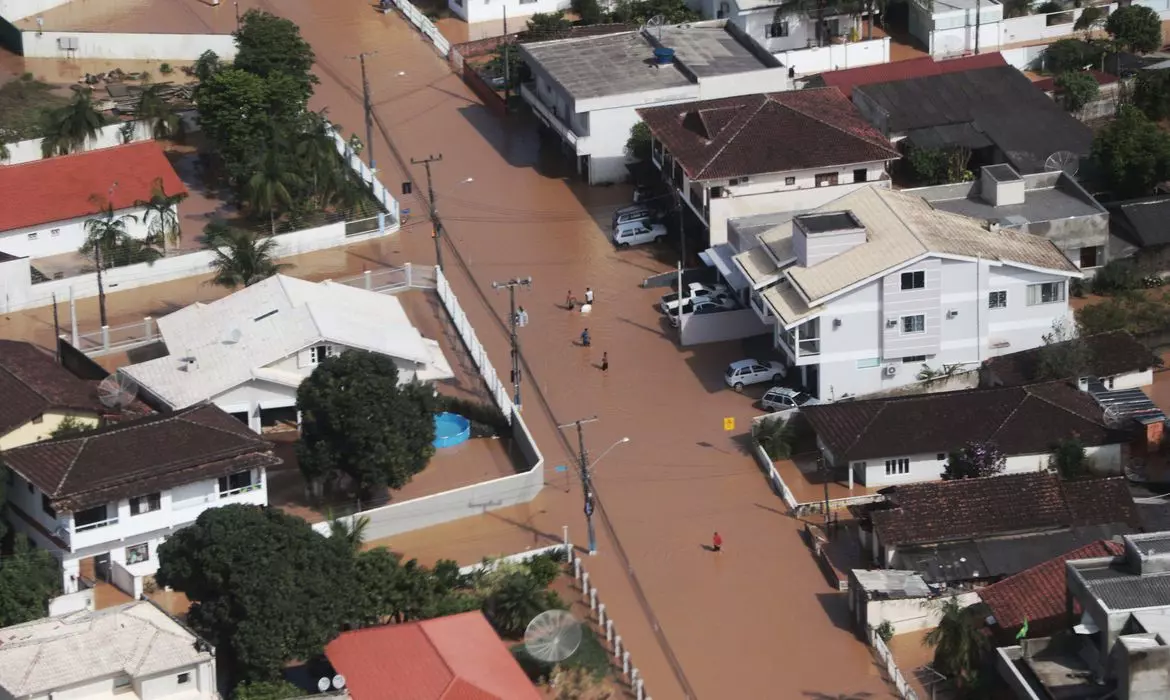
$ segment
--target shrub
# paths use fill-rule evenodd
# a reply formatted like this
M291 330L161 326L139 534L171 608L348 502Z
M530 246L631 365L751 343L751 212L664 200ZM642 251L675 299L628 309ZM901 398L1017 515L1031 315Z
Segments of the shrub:
M1044 54L1043 60L1045 69L1049 72L1057 75L1071 71L1080 71L1098 64L1103 54L1102 50L1097 45L1075 39L1063 39L1050 44Z
M894 635L894 629L892 624L889 620L885 620L874 629L875 634L885 643L888 643Z
M541 587L547 587L559 576L562 571L561 564L552 557L547 554L542 553L533 557L527 561L527 568L529 573L537 582Z
M1065 8L1058 2L1054 0L1048 0L1035 8L1035 14L1041 15L1055 13L1064 11Z
M435 400L436 412L448 412L460 415L468 419L471 423L472 436L477 437L490 437L508 433L510 426L503 413L493 404L444 395L440 394Z
M1067 111L1076 112L1091 102L1097 99L1099 95L1099 85L1094 77L1090 73L1083 71L1070 71L1057 76L1054 82L1056 90L1062 104Z
M787 459L791 456L797 435L795 428L790 421L786 421L780 417L763 419L754 427L753 436L771 460Z
M484 600L484 614L500 636L506 638L519 638L533 618L548 609L549 595L527 571L518 571L509 574L500 584L498 588Z
M165 62L160 65L159 69L160 73L164 74L169 74L173 72L173 67L168 63Z
M1091 288L1094 294L1105 296L1135 289L1141 285L1141 277L1134 262L1129 259L1114 259L1098 270L1091 282Z

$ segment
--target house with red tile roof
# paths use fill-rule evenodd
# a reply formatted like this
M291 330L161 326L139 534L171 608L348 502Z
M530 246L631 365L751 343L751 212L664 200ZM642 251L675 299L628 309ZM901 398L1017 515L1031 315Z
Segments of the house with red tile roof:
M33 259L76 252L85 241L84 222L112 204L115 216L132 215L136 220L127 220L127 232L132 238L146 238L150 225L141 202L148 200L159 186L168 195L184 195L187 190L157 142L144 141L135 143L0 167L0 216L0 252L12 257Z
M344 632L325 647L326 657L336 672L344 676L349 694L356 700L538 700L542 697L480 611L465 613L411 623L380 626Z
M940 60L929 56L921 58L833 71L821 74L819 82L826 86L838 88L846 97L850 97L854 87L964 71L990 67L1004 66L1009 65L998 51L948 60Z

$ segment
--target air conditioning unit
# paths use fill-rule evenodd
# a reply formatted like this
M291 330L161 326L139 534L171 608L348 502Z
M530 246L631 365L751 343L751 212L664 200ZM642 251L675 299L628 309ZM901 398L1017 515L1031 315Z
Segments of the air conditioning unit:
M79 46L78 37L59 37L57 40L58 50L73 51L78 50Z
M898 366L894 364L890 364L883 367L883 375L887 377L892 377L896 375L898 370Z

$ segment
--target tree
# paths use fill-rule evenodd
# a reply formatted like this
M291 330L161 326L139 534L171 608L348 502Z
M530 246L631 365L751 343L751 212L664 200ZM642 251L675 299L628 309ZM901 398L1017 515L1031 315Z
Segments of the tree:
M192 72L198 81L202 83L210 79L210 77L221 69L222 65L218 55L213 50L206 50L201 54L192 67Z
M50 439L58 439L83 434L97 428L93 426L87 422L74 416L66 416L50 434ZM3 532L0 532L1 537Z
M201 130L215 143L229 180L238 185L245 184L275 135L290 136L295 132L289 125L297 121L302 108L295 90L296 86L287 79L279 77L270 81L248 72L234 68L219 70L196 88L194 95L199 114Z
M5 142L0 138L0 161L6 160L10 157L10 153Z
M1170 178L1170 135L1163 131L1134 106L1124 105L1119 109L1117 118L1097 132L1092 145L1092 156L1103 178L1103 185L1119 199L1138 197L1149 193L1157 183Z
M1006 457L993 442L973 440L969 442L963 447L950 453L942 475L943 480L949 480L990 477L1002 473L1006 465Z
M1059 441L1054 445L1049 460L1049 468L1059 473L1063 479L1068 480L1080 479L1089 476L1092 463L1086 452L1085 446L1078 436L1074 435Z
M629 157L638 162L645 162L650 160L652 139L651 133L647 123L640 121L631 127L630 134L625 146L626 153Z
M604 12L598 0L572 0L571 5L571 9L580 19L581 24L586 25L593 25L602 23L604 20Z
M262 11L252 9L243 14L239 28L234 34L238 50L232 67L263 78L279 75L287 76L298 86L301 97L300 103L302 110L313 92L313 88L319 81L311 71L316 57L310 45L301 37L298 26L290 20Z
M356 622L361 625L372 625L420 620L479 609L483 602L474 592L461 589L462 583L458 574L458 564L440 559L434 570L428 570L413 559L402 564L400 556L384 548L376 548L362 552L357 556L356 573L358 596Z
M771 418L766 418L753 428L754 436L757 441L771 459L776 460L787 459L791 457L796 437L796 432L790 421L779 416Z
M46 550L33 548L22 533L14 536L12 553L0 559L0 627L6 627L44 617L48 614L48 602L61 593L61 577L59 565ZM0 496L4 495L0 487Z
M276 217L290 208L293 203L293 193L303 182L300 176L282 161L279 144L273 142L265 151L258 167L252 174L247 183L247 188L250 206L255 213L265 212L270 222L272 236L276 234Z
M426 466L434 451L433 391L417 383L399 385L398 369L391 358L382 354L353 350L323 361L297 390L297 406L302 414L302 432L297 452L301 470L309 481L345 474L353 479L361 493L369 494L380 488L400 489Z
M232 700L288 700L305 696L305 692L290 682L283 680L246 682L236 686L232 693Z
M914 179L921 185L935 185L969 180L974 177L967 168L971 155L969 149L964 148L942 149L919 148L911 145L907 147L906 162Z
M292 266L288 264L277 263L275 259L276 241L270 238L263 238L250 231L227 227L221 224L210 224L205 231L203 243L204 249L213 251L215 256L209 265L215 273L211 283L231 289L250 286Z
M210 641L244 681L275 680L284 664L291 659L309 659L322 653L324 647L354 616L356 600L354 558L347 546L315 532L306 521L273 508L242 505L230 505L204 511L191 526L179 530L159 547L158 584L179 590L193 601L187 623Z
M1043 54L1044 69L1055 75L1071 71L1081 71L1096 66L1104 53L1098 45L1076 39L1061 39L1050 44Z
M1065 109L1070 112L1077 112L1091 102L1097 99L1099 95L1099 84L1092 74L1085 71L1070 72L1061 73L1056 77L1054 82L1056 90Z
M329 522L330 537L346 543L352 551L356 552L360 550L370 523L370 517L361 515L351 517L349 521L331 518Z
M148 230L148 235L151 243L165 248L167 244L176 245L181 241L181 222L177 212L177 205L189 196L185 193L167 195L162 178L156 178L153 183L150 199L136 202L136 206L144 208L143 218Z
M1121 6L1110 14L1105 24L1105 30L1112 38L1115 45L1119 50L1140 53L1147 53L1159 49L1162 44L1161 23L1158 13L1151 8L1140 5Z
M1140 70L1136 78L1133 96L1133 104L1138 108L1150 119L1154 121L1159 121L1170 117L1170 70Z
M129 239L128 224L137 222L137 217L129 214L116 215L113 208L113 203L109 202L100 211L100 215L86 220L83 226L86 235L86 239L79 251L83 255L94 258L99 301L100 323L102 327L108 326L103 278L104 270L112 266L113 258L124 243Z
M515 571L508 575L499 586L484 602L484 614L500 636L506 638L517 638L523 635L525 629L532 619L547 609L548 598L545 590L534 577L523 571Z
M83 149L88 141L96 137L99 129L106 124L105 118L93 106L89 91L76 91L73 98L67 105L53 110L47 114L42 141L42 155L46 158L58 155L66 155Z
M527 34L542 40L548 40L561 38L567 35L572 25L562 10L550 13L535 13L528 19Z
M179 135L182 126L181 119L172 106L162 95L162 87L158 85L152 85L145 88L140 95L135 114L136 118L146 123L154 139L172 139Z
M1063 318L1054 322L1050 332L1042 336L1043 344L1040 348L1036 371L1036 378L1042 380L1054 380L1070 378L1079 378L1088 372L1092 363L1091 351L1087 344L1077 334L1074 326Z
M647 20L660 15L664 18L666 24L676 24L700 20L701 16L687 6L684 0L619 0L611 13L611 20L618 23L633 24L645 24Z
M784 22L789 17L793 15L810 18L815 18L815 38L816 46L821 47L826 37L825 16L830 0L784 0L775 10L774 22L779 23Z
M951 597L942 604L940 622L924 639L924 644L934 649L934 669L955 681L960 688L974 683L984 655L989 647L988 639L982 632L983 621L974 609L961 607L956 597Z
M1074 31L1081 31L1085 32L1085 41L1089 41L1093 32L1103 27L1108 15L1106 8L1098 6L1090 6L1083 9L1081 14L1074 25Z

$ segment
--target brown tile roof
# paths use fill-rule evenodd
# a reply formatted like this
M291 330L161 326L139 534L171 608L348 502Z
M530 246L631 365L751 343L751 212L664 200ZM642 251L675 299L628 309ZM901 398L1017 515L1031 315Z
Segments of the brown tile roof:
M638 111L656 139L662 142L691 180L710 180L895 159L900 156L889 141L863 119L852 103L833 87L742 96L642 109Z
M2 458L5 465L44 492L59 512L73 512L118 499L142 495L181 484L217 477L252 468L271 468L282 463L272 452L272 445L242 423L213 405L200 405L170 414L158 415L115 425L77 436L40 442L5 451Z
M1004 634L1013 636L1026 620L1029 626L1029 637L1040 637L1052 634L1067 626L1066 607L1066 561L1072 561L1121 555L1125 551L1122 544L1109 540L1098 540L1009 577L980 590L980 598L995 618L997 625Z
M964 71L976 69L1009 65L999 52L994 52L953 59L938 60L928 57L828 72L820 76L825 85L838 88L846 97L850 97L853 87Z
M32 420L49 409L64 409L102 414L106 410L98 399L96 385L79 378L54 361L53 357L31 343L0 339L0 432L0 436Z
M1051 383L841 402L802 408L802 412L835 459L853 461L884 458L905 455L910 444L914 453L948 453L973 440L992 441L1007 455L1046 453L1059 440L1076 435L1086 445L1118 444L1127 441L1123 435L1105 425L1101 409L1090 395L1066 383Z
M1115 331L1084 337L1090 359L1090 374L1099 377L1107 377L1125 373L1142 371L1161 364L1160 359L1143 344L1126 331ZM1016 386L1037 382L1042 348L1036 348L991 358L985 361L981 373L985 384L993 386Z
M875 532L885 546L925 544L1093 525L1124 524L1140 530L1140 517L1124 478L1117 478L1064 481L1053 472L1029 472L984 478L920 483L890 487L881 491L889 499L885 509L876 509L870 512Z

